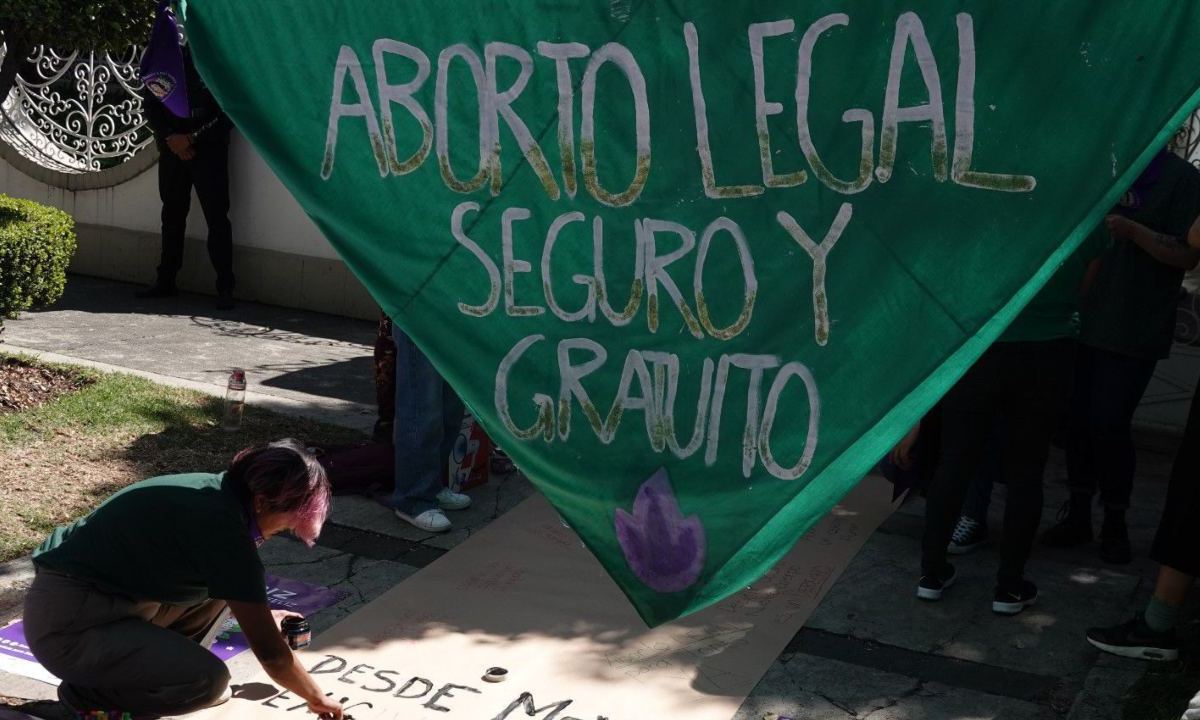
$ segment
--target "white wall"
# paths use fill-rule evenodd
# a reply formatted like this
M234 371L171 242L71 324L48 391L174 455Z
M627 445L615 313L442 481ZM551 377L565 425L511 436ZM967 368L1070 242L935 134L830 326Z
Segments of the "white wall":
M235 130L230 150L231 210L235 244L240 246L336 260L337 254L252 147ZM153 167L129 181L118 186L96 190L68 191L36 181L0 159L0 193L30 199L64 209L81 223L155 233L159 232L160 205L157 187L157 168ZM193 198L187 236L201 239L205 236L206 228L198 202Z

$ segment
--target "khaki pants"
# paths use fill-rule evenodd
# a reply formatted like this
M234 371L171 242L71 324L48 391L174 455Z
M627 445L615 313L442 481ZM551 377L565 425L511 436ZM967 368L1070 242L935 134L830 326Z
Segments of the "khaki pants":
M230 677L226 666L199 643L213 634L215 624L224 617L225 601L211 600L189 607L133 599L103 591L90 584L57 572L40 569L25 599L24 628L28 645L43 667L63 680L58 696L76 712L114 711L140 717L182 714L208 706L226 690Z

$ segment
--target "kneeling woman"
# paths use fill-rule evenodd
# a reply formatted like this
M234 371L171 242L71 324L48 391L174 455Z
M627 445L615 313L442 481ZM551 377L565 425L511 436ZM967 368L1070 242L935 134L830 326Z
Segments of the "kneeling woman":
M89 515L57 530L33 553L37 574L25 602L25 628L28 644L39 661L63 681L58 691L62 701L78 714L98 711L128 713L135 718L182 714L219 703L228 696L229 670L201 644L212 639L228 605L266 673L277 683L306 701L311 712L341 720L341 708L320 690L287 645L267 603L264 568L256 549L265 539L288 530L312 546L328 513L331 490L322 468L302 444L292 439L240 452L225 473L172 475L138 482L113 495Z

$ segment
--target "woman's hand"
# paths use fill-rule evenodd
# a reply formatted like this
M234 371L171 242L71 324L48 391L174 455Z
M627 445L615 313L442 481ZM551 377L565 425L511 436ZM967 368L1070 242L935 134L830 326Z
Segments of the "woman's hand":
M271 609L271 615L277 628L280 627L284 619L291 617L303 618L303 616L293 611L285 610Z
M1134 243L1154 259L1167 266L1188 271L1194 269L1200 261L1200 250L1190 246L1191 238L1178 237L1157 232L1146 226L1118 215L1110 215L1105 218L1105 224L1114 240Z
M285 641L278 622L273 617L277 612L285 616L295 613L271 610L265 602L229 601L229 606L247 639L252 650L267 674L272 680L306 701L310 710L330 720L344 720L341 706L327 697L304 667Z
M342 706L328 697L308 701L308 710L316 715L323 720L343 720L343 713Z
M1112 214L1106 216L1104 222L1111 236L1116 240L1133 240L1137 232L1141 230L1146 230L1145 226L1120 215Z
M176 133L167 137L166 142L169 149L181 159L186 161L192 159L195 155L194 146L189 135L182 133Z

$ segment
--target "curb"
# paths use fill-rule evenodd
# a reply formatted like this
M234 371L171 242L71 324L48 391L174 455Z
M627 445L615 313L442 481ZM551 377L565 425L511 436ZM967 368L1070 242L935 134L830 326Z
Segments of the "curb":
M370 434L373 426L376 412L374 405L298 394L311 399L305 400L248 390L246 392L246 403L284 415L314 420ZM224 397L225 388L221 386L130 368L9 344L1 343L0 349L17 354L26 355L45 362L72 365L90 368L105 373L120 373L140 377L162 385L196 391L213 397Z
M31 555L26 555L19 558L0 564L0 591L21 582L32 581L35 573Z
M1135 420L1132 424L1132 431L1134 446L1139 450L1146 450L1163 454L1174 456L1182 442L1184 435L1184 428L1178 425Z

